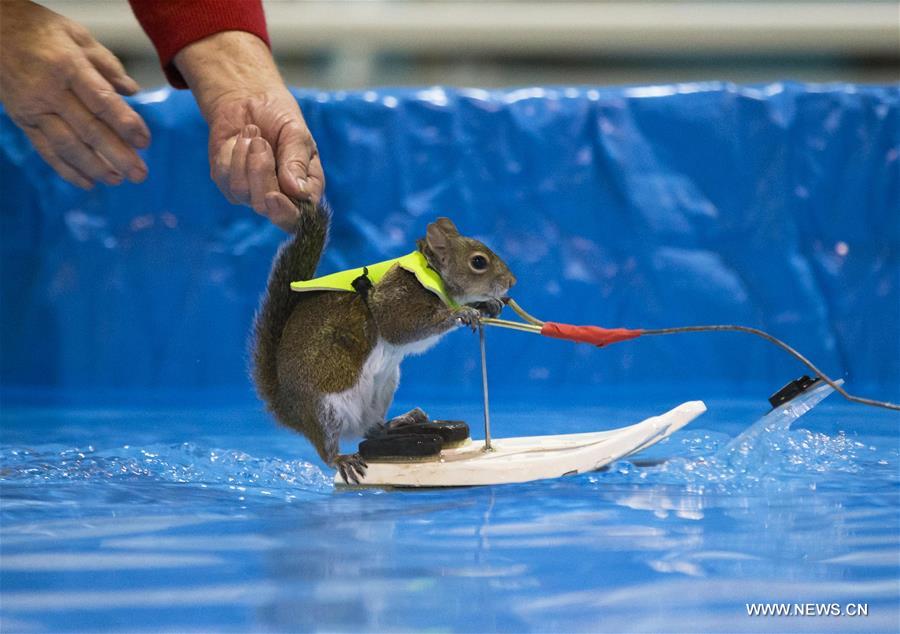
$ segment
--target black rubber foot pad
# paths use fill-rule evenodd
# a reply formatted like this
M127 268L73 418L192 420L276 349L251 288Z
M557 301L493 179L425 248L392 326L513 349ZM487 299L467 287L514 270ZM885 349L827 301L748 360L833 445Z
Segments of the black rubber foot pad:
M411 434L391 433L376 438L372 438L362 441L359 446L359 452L363 459L368 461L425 458L439 455L443 445L441 436L434 434Z
M433 421L428 423L408 425L402 425L392 429L388 429L387 433L390 437L396 434L402 434L406 435L413 434L436 435L440 436L444 443L453 444L465 441L469 436L469 426L463 421Z

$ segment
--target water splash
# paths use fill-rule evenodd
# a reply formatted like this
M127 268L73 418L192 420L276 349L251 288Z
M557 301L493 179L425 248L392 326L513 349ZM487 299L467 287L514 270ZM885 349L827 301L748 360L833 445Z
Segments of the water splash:
M607 476L599 476L596 480L620 479L629 482L652 482L658 484L676 484L704 488L711 486L721 492L735 492L757 487L792 487L792 478L807 477L818 473L839 474L854 474L862 470L868 453L875 449L848 437L843 431L834 436L802 429L790 430L791 424L814 407L835 390L824 384L771 411L738 436L729 440L728 435L711 432L683 432L672 441L679 456L658 464L646 466L639 461L618 463L612 466Z
M192 441L178 444L155 444L139 447L127 445L112 450L99 450L92 446L66 448L59 445L43 445L36 449L21 447L0 447L0 478L4 483L35 485L82 481L145 482L192 484L204 487L217 487L290 499L300 492L324 493L332 490L331 478L315 465L305 461L255 457L243 451L204 448Z

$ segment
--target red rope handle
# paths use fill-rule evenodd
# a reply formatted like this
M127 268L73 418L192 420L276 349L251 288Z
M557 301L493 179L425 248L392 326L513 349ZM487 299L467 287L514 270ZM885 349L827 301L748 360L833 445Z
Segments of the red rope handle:
M567 324L551 322L544 322L539 333L545 336L590 344L600 347L619 342L637 338L644 334L643 330L637 329L615 328L610 329L593 326L578 326Z

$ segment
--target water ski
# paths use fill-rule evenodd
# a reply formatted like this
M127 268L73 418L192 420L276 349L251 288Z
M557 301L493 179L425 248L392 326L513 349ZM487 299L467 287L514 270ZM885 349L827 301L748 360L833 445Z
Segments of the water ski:
M554 478L597 470L615 461L643 450L668 437L707 410L703 401L689 401L667 412L627 427L607 431L572 434L506 438L494 438L491 442L492 450L485 451L483 441L469 439L454 447L444 447L439 453L434 452L424 461L403 461L397 458L382 460L369 458L367 473L358 486L405 487L438 487L487 485L525 482ZM336 473L335 484L346 486L340 476ZM404 442L415 443L415 436L407 435Z

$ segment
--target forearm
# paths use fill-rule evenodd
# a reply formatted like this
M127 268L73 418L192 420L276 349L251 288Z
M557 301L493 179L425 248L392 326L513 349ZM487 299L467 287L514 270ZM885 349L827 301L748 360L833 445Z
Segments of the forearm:
M459 325L460 311L449 308L437 296L421 287L408 288L410 284L419 284L417 280L410 283L407 279L397 283L397 277L391 272L372 290L368 305L381 336L387 341L396 345L408 344L445 333ZM404 278L413 274L402 271Z
M262 96L274 89L284 89L284 83L266 44L253 34L242 31L224 31L210 36L188 45L176 54L174 63L192 91L204 116L208 119L218 104L227 98L237 96Z

